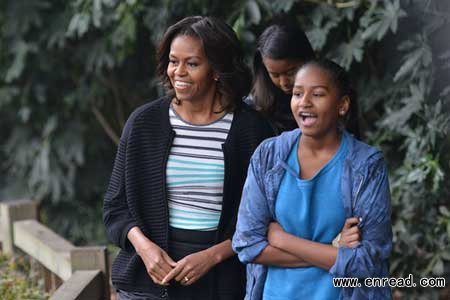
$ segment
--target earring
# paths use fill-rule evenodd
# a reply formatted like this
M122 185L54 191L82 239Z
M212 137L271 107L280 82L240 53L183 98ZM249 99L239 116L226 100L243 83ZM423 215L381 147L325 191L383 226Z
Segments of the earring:
M341 116L345 115L345 111L343 110L341 110L340 113Z
M214 81L218 81L220 79L218 77L214 77Z

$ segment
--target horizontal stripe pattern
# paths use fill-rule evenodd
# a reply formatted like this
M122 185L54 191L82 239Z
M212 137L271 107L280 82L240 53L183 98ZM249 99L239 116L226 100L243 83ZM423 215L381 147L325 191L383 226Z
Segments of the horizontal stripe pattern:
M218 120L212 123L204 125L194 125L183 120L171 107L169 111L169 117L171 125L176 134L170 152L166 169L166 182L168 195L169 217L169 223L171 227L183 229L207 231L217 229L222 209L224 174L224 159L222 145L227 138L233 117L231 113L226 114Z

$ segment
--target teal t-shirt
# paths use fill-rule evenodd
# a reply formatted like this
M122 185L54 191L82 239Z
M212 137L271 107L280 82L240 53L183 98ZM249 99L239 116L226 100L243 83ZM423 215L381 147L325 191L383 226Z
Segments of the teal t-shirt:
M309 240L330 244L341 230L345 221L345 215L341 192L341 177L344 159L347 149L348 140L343 136L339 148L333 157L311 178L306 180L300 179L300 167L297 154L298 142L294 145L289 155L287 164L289 168L283 177L275 204L275 213L277 220L286 232ZM290 268L269 266L265 283L263 296L264 300L326 300L339 299L340 289L333 287L331 275L324 269L312 266L310 267Z

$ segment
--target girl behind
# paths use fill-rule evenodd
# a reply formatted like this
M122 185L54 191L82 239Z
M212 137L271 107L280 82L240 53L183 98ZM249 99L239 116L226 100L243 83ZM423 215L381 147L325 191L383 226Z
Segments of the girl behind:
M270 120L275 129L280 133L286 130L295 129L297 125L290 112L289 105L293 86L294 76L298 68L306 61L314 58L314 52L308 39L302 29L295 23L280 22L272 25L265 29L258 39L256 52L255 52L253 64L254 80L251 95L247 101L251 103Z

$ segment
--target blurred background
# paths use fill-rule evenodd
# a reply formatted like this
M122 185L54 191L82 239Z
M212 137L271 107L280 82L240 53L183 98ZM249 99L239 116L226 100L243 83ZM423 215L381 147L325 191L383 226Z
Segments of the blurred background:
M234 28L242 42L250 65L256 38L273 18L292 18L298 20L318 53L334 60L350 71L358 91L364 140L379 147L384 151L390 170L393 212L394 248L391 263L391 276L442 277L449 279L450 269L450 78L450 0L273 0L229 0L154 0L150 1L126 0L0 0L0 201L26 198L40 201L40 221L77 245L108 245L102 221L102 199L108 182L120 133L129 113L138 106L163 94L162 89L155 77L155 46L168 26L188 15L212 15L224 19ZM431 288L397 289L394 293L398 299L449 299L447 292Z

